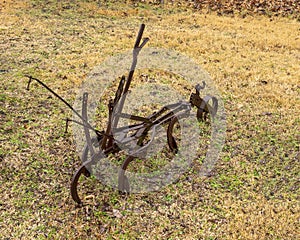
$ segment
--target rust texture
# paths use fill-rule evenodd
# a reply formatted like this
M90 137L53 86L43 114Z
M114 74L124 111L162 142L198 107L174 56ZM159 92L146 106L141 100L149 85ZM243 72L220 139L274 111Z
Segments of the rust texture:
M77 188L79 179L81 175L89 177L90 173L88 169L109 154L113 154L121 151L120 146L125 147L134 140L136 148L128 148L128 154L121 166L119 173L118 186L120 193L129 192L130 188L128 180L126 176L126 170L128 166L137 156L141 156L146 153L147 149L151 144L155 136L155 130L158 126L163 125L167 126L167 139L169 150L176 153L178 150L178 143L173 135L175 125L182 118L188 117L193 106L197 108L197 119L205 122L209 113L213 119L218 109L218 101L216 97L210 96L200 97L200 91L205 88L205 81L201 85L197 84L195 87L195 93L191 93L189 101L182 101L164 106L159 110L147 117L138 116L127 114L122 111L126 97L126 94L129 90L138 59L139 53L149 40L149 38L142 38L145 26L143 23L140 27L133 49L133 57L131 67L128 76L122 76L114 98L109 101L108 108L109 115L106 129L99 131L90 125L87 118L87 105L88 93L83 93L82 110L81 115L68 103L61 97L47 86L40 80L31 76L27 76L29 80L27 88L29 89L30 83L35 80L62 101L80 118L81 122L69 119L67 119L66 126L67 131L68 122L72 121L83 126L85 135L86 143L82 155L82 164L72 177L70 190L72 198L77 203L81 205L82 201L78 194ZM138 123L123 127L117 127L120 118L127 118L135 121ZM96 133L96 138L91 138L90 133L90 129ZM124 137L120 140L116 140L113 134ZM95 151L95 146L97 147L100 151ZM150 137L149 131L153 132Z

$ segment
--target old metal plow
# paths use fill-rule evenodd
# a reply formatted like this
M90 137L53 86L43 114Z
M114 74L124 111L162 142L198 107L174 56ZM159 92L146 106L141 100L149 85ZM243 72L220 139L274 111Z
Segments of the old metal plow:
M33 80L36 81L48 90L64 103L79 117L80 121L67 119L67 126L69 121L73 121L84 128L85 140L85 144L81 158L82 164L74 174L71 183L71 195L74 201L79 204L82 202L77 190L78 182L81 175L88 177L91 175L89 169L103 158L109 155L118 153L125 148L127 153L125 159L121 165L118 177L118 188L120 192L130 192L130 187L129 182L126 176L126 170L129 164L136 158L146 153L156 136L156 130L161 126L166 125L168 149L175 154L178 150L178 142L174 136L174 126L181 119L189 116L193 107L196 107L197 113L197 119L200 121L206 121L209 113L213 119L217 112L218 108L218 101L216 97L207 95L202 98L200 96L200 91L205 88L205 81L201 85L197 84L195 87L195 92L191 93L189 101L182 101L164 106L160 109L152 114L146 117L139 116L125 113L123 109L127 94L129 90L137 64L139 53L149 40L149 38L142 38L145 27L143 23L140 27L133 49L132 56L132 64L128 76L122 76L115 94L114 98L109 100L108 109L108 119L106 128L102 131L96 130L88 121L87 111L88 93L83 93L82 108L82 113L77 112L72 106L40 80L31 76L26 76L29 78L28 87ZM136 123L125 126L118 127L118 123L121 118L129 119ZM91 129L96 135L96 137L91 137L90 133Z

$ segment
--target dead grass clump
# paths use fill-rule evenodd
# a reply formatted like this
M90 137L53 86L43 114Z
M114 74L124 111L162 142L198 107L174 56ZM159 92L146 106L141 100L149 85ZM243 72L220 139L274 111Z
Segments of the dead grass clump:
M254 0L249 1L247 0L194 0L190 1L168 0L163 1L159 0L142 0L138 1L131 1L135 3L138 2L144 3L147 2L147 3L156 5L161 4L178 7L191 7L195 9L199 10L203 12L216 12L220 15L230 15L237 14L245 17L247 15L256 15L279 16L286 16L290 17L299 18L300 16L300 6L298 0L272 0L268 1Z
M294 239L298 234L296 230L296 225L299 224L299 204L295 201L288 201L284 202L267 200L263 197L257 195L250 200L238 201L231 199L226 200L226 206L229 206L226 214L230 220L221 227L228 233L226 234L229 239Z

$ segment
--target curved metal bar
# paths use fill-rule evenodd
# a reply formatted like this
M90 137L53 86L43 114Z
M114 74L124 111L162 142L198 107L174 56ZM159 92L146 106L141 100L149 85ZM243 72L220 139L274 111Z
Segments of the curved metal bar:
M79 204L83 203L82 202L78 194L78 183L79 179L82 174L86 177L90 177L91 174L89 170L88 169L93 162L94 161L97 159L100 160L103 156L102 152L100 152L95 154L93 160L90 160L84 161L77 171L74 174L72 178L70 188L72 199ZM83 154L87 154L81 158L84 160L86 157L88 154L88 147L84 149Z
M173 117L170 122L168 126L167 133L167 139L169 147L174 153L178 153L178 146L176 141L173 135L174 127L175 124L178 123L179 123L179 119L182 119L189 116L189 112L185 112Z
M119 193L129 193L130 189L130 187L128 179L125 174L125 172L130 162L134 160L136 158L133 156L129 155L122 164L122 165L119 171L118 178L118 185Z
M208 114L210 114L213 119L216 113L217 113L218 107L218 102L217 98L213 96L208 95L203 98L201 103L200 106L197 106L198 110L197 111L197 118L199 121L202 120L206 120L207 113ZM211 99L212 101L212 106L208 103Z
M173 117L170 122L168 126L167 133L167 139L169 147L170 148L172 152L177 153L178 151L178 146L174 137L173 136L173 130L175 123L179 122L177 117Z
M79 179L82 173L86 176L89 176L90 174L87 168L86 169L87 161L84 161L83 156L82 159L84 162L76 172L73 176L71 183L71 189L70 187L71 193L71 197L72 195L73 200L79 204L81 203L81 199L79 198L77 188ZM92 145L92 141L90 135L89 130L86 124L84 124L84 130L88 148L87 152L85 148L83 153L87 155L84 157L87 157L88 153L89 150L93 159L95 153ZM87 104L88 94L84 92L83 96L82 107L82 120L87 123Z
M79 177L83 174L86 176L89 176L89 173L85 166L86 165L81 165L81 167L77 170L73 176L71 181L71 185L70 189L72 198L76 203L81 204L82 202L80 198L79 197L77 189Z

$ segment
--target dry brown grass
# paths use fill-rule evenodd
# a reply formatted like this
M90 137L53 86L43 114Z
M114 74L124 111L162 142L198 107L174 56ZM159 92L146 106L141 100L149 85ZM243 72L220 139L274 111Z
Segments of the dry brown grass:
M189 9L177 8L167 5L163 7L140 4L107 3L99 6L91 1L54 2L6 1L1 4L0 36L1 64L0 122L1 126L0 169L0 218L1 238L44 239L48 238L61 239L232 239L297 239L299 231L299 178L300 54L299 21L286 18L251 16L244 18L197 13ZM23 73L31 74L43 80L70 101L74 99L77 90L87 74L107 57L131 48L137 28L141 22L146 23L146 34L151 37L150 45L176 50L193 58L210 73L214 82L222 94L227 112L227 138L223 152L211 178L198 178L196 170L192 169L181 178L178 183L169 186L156 193L121 196L115 191L99 184L96 179L87 179L84 183L85 204L81 209L75 206L69 195L70 178L79 164L71 134L64 134L64 123L62 119L70 115L61 104L49 96L48 92L34 85L29 93L25 90L26 82Z

